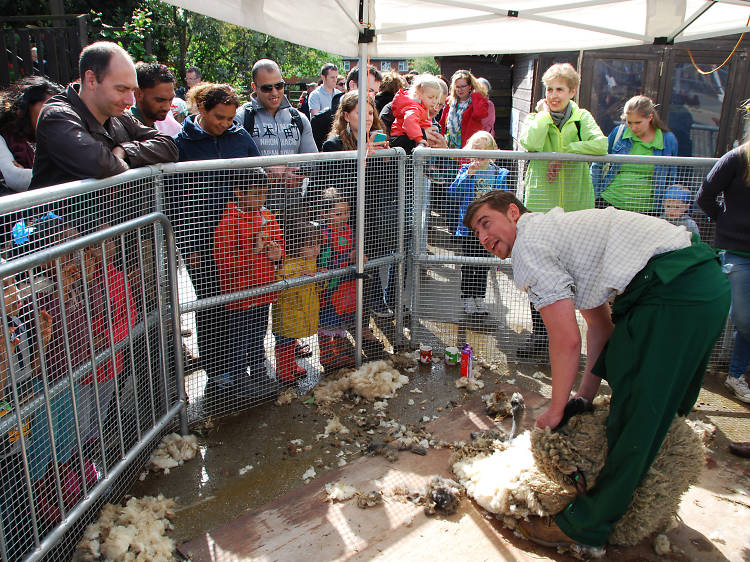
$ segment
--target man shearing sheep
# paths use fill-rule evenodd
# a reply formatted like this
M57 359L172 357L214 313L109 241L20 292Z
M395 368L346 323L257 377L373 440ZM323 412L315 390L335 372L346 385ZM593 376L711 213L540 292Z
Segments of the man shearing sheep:
M676 414L687 415L696 401L712 349L726 321L730 302L729 284L712 249L685 230L660 219L613 208L567 212L557 207L546 213L530 213L512 193L497 190L481 196L468 207L464 220L487 251L500 258L512 258L515 285L526 291L532 304L541 314L548 331L553 391L548 409L536 419L536 426L555 428L560 422L578 373L581 339L575 313L578 309L586 323L587 360L577 396L592 400L604 378L613 390L607 429L608 458L594 486L586 496L580 495L550 522L536 517L521 523L521 531L527 538L545 546L587 545L604 546L614 524L625 512L638 485L652 463Z

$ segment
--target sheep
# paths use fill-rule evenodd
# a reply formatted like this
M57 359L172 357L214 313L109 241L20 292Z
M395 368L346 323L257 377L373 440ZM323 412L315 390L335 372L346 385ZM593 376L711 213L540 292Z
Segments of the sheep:
M531 515L544 516L557 514L571 502L577 494L591 489L606 460L606 422L609 411L609 398L599 397L594 401L594 411L574 415L565 426L554 432L548 428L524 432L510 443L495 439L486 439L478 445L470 443L455 453L451 460L453 470L472 498L481 506L498 517L507 528L516 529L519 520L526 519ZM703 448L699 438L682 418L675 418L662 446L650 469L635 492L627 511L615 525L609 539L609 544L625 546L634 545L653 533L664 530L676 513L681 497L698 478L704 462Z

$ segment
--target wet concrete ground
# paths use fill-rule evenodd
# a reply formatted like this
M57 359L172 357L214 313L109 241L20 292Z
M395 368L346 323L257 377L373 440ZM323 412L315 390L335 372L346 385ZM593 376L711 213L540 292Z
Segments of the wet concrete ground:
M177 543L197 537L277 498L290 491L306 485L301 476L313 466L317 478L338 467L342 457L349 463L361 455L361 447L370 437L346 418L363 408L372 413L372 404L344 401L322 411L314 405L295 400L288 406L265 404L233 416L209 421L194 429L200 436L200 456L168 474L151 474L129 492L136 496L160 493L177 499L178 512L171 535ZM493 371L484 370L485 389L470 393L455 388L454 382L458 375L457 369L436 362L431 367L421 366L413 373L406 373L411 381L389 401L386 419L395 419L404 424L419 424L424 417L440 417L474 396L492 391L501 383L514 384L520 391L529 390L549 396L549 368L525 364L512 364ZM750 461L731 456L727 451L729 440L750 440L750 408L730 397L722 383L723 373L708 373L693 416L715 424L718 428L712 444L712 463L736 475L736 485L726 503L727 513L715 513L718 521L730 516L734 523L731 528L747 528L750 523ZM343 423L352 429L351 439L354 443L342 445L338 439L328 438L316 440L333 414L339 415ZM723 553L730 560L750 560L750 549ZM299 439L310 449L295 453L297 447L290 447L289 441ZM715 536L722 540L716 529L700 529L706 537ZM750 537L748 532L744 539L737 537L729 543L734 548Z

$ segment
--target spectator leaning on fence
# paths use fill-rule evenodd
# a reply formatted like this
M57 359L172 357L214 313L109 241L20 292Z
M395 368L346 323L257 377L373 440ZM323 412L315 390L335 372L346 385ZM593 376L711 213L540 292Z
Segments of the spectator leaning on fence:
M606 163L595 162L591 167L591 171L598 207L603 207L611 205L621 209L658 215L663 210L662 201L666 189L675 182L675 166L661 164L657 165ZM677 139L660 118L652 100L646 96L639 95L627 100L621 117L625 122L614 128L610 133L608 139L608 154L657 156L677 156L678 150Z
M133 92L137 86L135 67L128 53L116 44L108 42L97 42L82 50L79 62L81 84L70 84L65 92L50 99L42 108L37 126L37 146L31 188L40 188L80 179L109 177L133 168L152 164L177 161L177 148L172 138L142 124L125 110L134 103Z
M0 191L3 194L27 191L31 181L34 151L30 143L35 142L37 120L43 105L48 99L62 91L60 86L39 76L29 76L16 82L0 95L0 172L2 179Z
M552 386L549 408L536 419L536 427L554 429L560 424L580 367L581 334L575 313L578 309L587 325L586 366L576 397L593 400L604 377L612 392L607 428L608 456L594 488L576 499L550 522L534 516L520 524L522 534L535 542L568 546L575 543L599 547L605 545L614 524L627 509L635 489L648 471L675 416L688 414L696 401L712 350L725 324L730 298L729 283L723 275L714 251L684 229L654 217L611 208L565 212L558 207L546 213L531 213L510 192L492 191L471 203L463 223L473 231L487 251L500 258L512 257L514 282L540 310L549 332Z
M138 86L135 90L135 103L130 109L130 113L142 123L172 137L176 136L181 131L181 124L175 119L171 110L175 95L174 88L175 78L167 66L157 63L150 63L138 62L136 68Z

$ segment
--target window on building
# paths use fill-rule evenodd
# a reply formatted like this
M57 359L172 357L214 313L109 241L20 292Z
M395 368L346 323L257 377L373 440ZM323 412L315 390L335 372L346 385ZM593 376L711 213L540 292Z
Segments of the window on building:
M398 71L401 72L407 72L408 70L408 68L407 61L399 61L398 66Z
M344 71L348 73L350 69L350 61L343 61L342 66Z
M713 157L716 150L719 130L718 126L721 114L728 77L728 68L725 67L710 75L700 75L690 62L678 62L672 67L671 84L667 124L678 140L678 156ZM711 70L718 65L702 64L703 70Z
M604 134L608 135L618 123L622 121L620 117L625 103L630 98L644 91L645 62L641 60L623 59L599 59L594 62L593 71L593 84L591 90L590 109L597 123Z
M381 61L381 71L390 71L391 69L391 62L389 61Z

